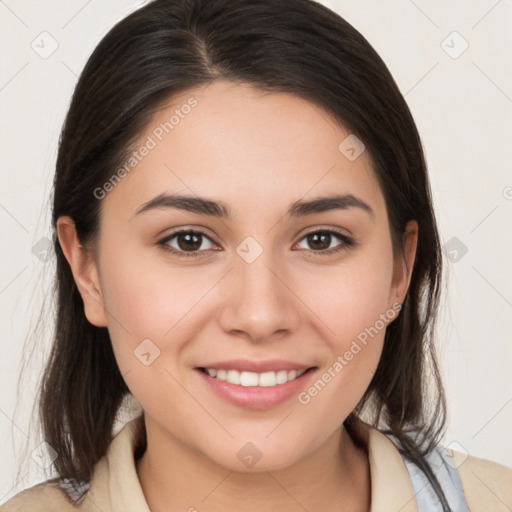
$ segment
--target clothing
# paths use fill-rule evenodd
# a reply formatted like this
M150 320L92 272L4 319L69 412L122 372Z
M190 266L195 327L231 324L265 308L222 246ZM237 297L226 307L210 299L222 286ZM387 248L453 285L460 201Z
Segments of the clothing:
M0 512L101 512L150 512L137 476L134 458L137 424L142 418L136 418L125 425L112 441L106 455L96 464L88 492L80 506L73 506L56 480L48 481L21 492L1 507ZM371 479L371 512L423 512L417 505L428 502L425 492L428 488L423 485L408 461L404 460L390 438L377 430L362 423L358 425L358 436L366 448L369 459ZM468 457L459 452L437 450L428 456L435 467L443 467L443 471L435 471L445 489L456 489L459 475L468 508L472 512L510 512L512 508L512 469L493 462L473 457ZM453 511L460 512L466 509L453 507ZM443 509L437 508L428 508L429 512ZM464 498L457 506L464 506Z
M464 493L460 479L452 458L447 452L436 448L428 453L425 457L435 472L435 474L442 488L448 504L452 512L470 512L465 498ZM405 458L403 459L411 478L419 511L442 510L442 504L425 474L419 469L417 465Z

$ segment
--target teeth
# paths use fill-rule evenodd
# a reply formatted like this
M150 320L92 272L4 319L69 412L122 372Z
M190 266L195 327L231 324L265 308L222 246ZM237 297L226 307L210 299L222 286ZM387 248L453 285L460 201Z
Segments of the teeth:
M295 379L303 374L307 370L302 370L298 371L294 370L280 370L276 372L272 371L261 373L250 372L244 371L240 372L236 370L206 369L206 373L211 377L237 385L248 387L253 387L257 386L262 387L272 387Z
M243 386L258 386L259 382L259 375L256 373L243 371L245 372L240 372L233 370L228 372L228 376L227 381L233 384L240 384ZM235 376L235 379L229 379L230 374Z
M228 370L227 372L226 381L227 381L233 384L240 385L241 383L241 373L235 370Z
M276 378L277 384L282 384L288 381L288 371L284 370L279 370L281 371L276 372Z
M275 386L277 383L277 379L276 372L271 371L269 372L261 373L258 380L256 385L258 385L262 387L268 387Z

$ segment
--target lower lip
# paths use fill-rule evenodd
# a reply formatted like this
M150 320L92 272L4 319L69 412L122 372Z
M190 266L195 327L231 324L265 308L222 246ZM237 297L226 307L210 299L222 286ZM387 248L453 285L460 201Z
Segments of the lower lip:
M309 369L299 377L285 383L269 387L247 386L236 385L210 376L197 368L196 370L210 389L220 396L236 406L250 409L263 410L271 408L281 404L293 397L298 395L316 369Z

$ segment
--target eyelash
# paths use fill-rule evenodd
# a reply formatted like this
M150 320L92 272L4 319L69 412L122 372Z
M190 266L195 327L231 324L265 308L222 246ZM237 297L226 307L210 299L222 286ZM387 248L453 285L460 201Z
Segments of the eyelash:
M341 240L340 244L334 248L323 250L311 251L316 256L327 256L335 254L348 249L356 245L355 241L346 235L338 231L331 229L320 229L305 234L299 241L299 243L307 237L311 235L319 233L333 235ZM202 257L201 252L205 251L179 251L173 248L168 245L169 241L178 236L184 234L189 234L198 235L206 238L213 243L213 242L204 232L188 229L183 229L175 232L165 237L157 242L157 245L161 246L163 250L171 253L179 257L188 258L193 258Z

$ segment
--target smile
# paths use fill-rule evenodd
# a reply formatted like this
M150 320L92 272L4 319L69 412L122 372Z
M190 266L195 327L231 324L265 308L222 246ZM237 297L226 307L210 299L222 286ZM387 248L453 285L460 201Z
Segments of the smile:
M201 368L200 370L212 377L221 381L240 386L249 387L272 387L292 381L304 374L307 370L287 370L269 371L260 373L245 371L219 369Z

